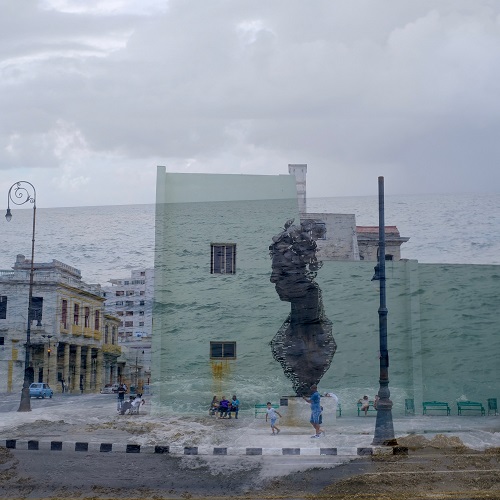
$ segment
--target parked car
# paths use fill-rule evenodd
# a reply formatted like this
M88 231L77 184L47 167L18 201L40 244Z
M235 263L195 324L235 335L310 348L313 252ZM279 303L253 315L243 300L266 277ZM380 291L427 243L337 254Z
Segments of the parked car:
M117 393L118 389L118 384L106 384L100 391L101 394L112 394Z
M52 398L53 394L53 390L50 388L48 384L44 383L32 383L29 388L29 393L30 397L44 398L47 397Z

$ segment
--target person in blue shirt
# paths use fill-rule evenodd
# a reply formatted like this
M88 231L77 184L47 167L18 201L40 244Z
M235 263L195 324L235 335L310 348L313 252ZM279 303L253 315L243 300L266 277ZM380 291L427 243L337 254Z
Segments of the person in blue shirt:
M231 412L234 412L235 414L235 418L238 419L239 405L239 401L236 396L237 395L233 395L232 398L232 400L230 402L229 414L229 418L231 418Z
M321 397L317 389L317 385L312 385L310 389L312 393L309 400L303 395L303 399L311 405L311 412L310 423L314 428L316 432L311 438L320 438L321 434L325 435L325 431L321 428L320 424L321 414L321 406L320 401Z

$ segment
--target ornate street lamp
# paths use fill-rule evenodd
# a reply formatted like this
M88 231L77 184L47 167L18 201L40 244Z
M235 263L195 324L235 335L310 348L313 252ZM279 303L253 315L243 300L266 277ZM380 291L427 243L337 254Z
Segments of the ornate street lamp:
M388 370L389 364L389 360L387 338L387 317L388 311L386 305L386 285L385 262L385 228L384 205L384 177L380 176L378 180L379 224L379 248L378 263L375 267L375 274L371 280L378 280L379 285L380 305L378 310L379 318L380 367L378 400L377 407L377 413L373 445L396 446L397 442L395 438L392 416L392 408L393 404L390 398Z
M30 352L31 344L30 340L31 332L32 308L33 281L34 273L34 255L35 233L36 209L36 192L35 188L30 182L24 181L18 181L10 187L8 194L8 208L5 216L8 223L12 218L10 204L11 200L15 205L22 205L29 202L33 204L33 219L32 242L28 306L28 315L26 335L24 380L18 412L24 412L31 411L29 390L30 380Z

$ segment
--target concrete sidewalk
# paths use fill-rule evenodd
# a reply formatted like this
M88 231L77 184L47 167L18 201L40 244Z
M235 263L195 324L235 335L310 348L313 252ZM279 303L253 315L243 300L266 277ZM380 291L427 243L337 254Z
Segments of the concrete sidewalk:
M357 456L388 451L371 445L376 421L375 416L343 416L324 425L326 436L312 440L313 428L306 420L288 426L285 414L280 424L281 431L279 435L272 436L270 426L263 418L255 418L253 411L240 412L240 419L219 419L203 414L199 416L187 417L175 415L154 415L149 404L142 407L140 415L116 415L116 399L111 396L88 395L68 398L64 404L44 407L42 402L34 402L32 412L27 413L7 412L0 414L0 445L18 448L87 451L122 451L132 453L144 452L192 455L196 454L247 455L334 455ZM438 434L459 438L465 446L478 450L500 446L500 416L409 416L393 418L396 438L412 435L421 435L430 440Z

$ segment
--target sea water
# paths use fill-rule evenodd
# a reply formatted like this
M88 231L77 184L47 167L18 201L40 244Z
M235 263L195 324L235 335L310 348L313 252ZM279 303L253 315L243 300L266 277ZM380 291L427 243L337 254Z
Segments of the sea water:
M36 209L35 262L49 262L56 259L81 270L83 280L88 283L105 283L113 278L126 278L132 269L154 267L155 204L133 205ZM500 264L500 194L448 194L444 195L385 195L385 225L396 225L402 235L411 239L402 245L402 258L415 259L423 263ZM23 254L30 259L33 211L29 209L17 209L12 210L13 217L10 223L0 219L0 269L10 269L13 265L17 254ZM311 212L355 213L357 225L378 225L378 196L359 197L312 198L307 200L307 209ZM273 228L270 233L278 232L278 228ZM242 229L246 225L242 219Z

